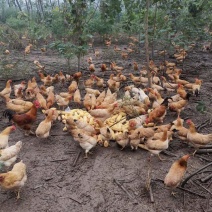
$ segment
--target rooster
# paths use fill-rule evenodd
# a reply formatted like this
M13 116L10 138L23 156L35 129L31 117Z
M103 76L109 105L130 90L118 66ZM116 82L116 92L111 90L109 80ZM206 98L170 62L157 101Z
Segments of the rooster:
M29 111L23 114L17 114L13 111L8 109L3 112L4 117L8 117L9 121L11 121L11 120L18 126L25 131L25 135L34 134L31 130L32 126L32 124L36 121L37 115L37 109L40 108L40 105L38 101L36 99L33 103L33 105Z

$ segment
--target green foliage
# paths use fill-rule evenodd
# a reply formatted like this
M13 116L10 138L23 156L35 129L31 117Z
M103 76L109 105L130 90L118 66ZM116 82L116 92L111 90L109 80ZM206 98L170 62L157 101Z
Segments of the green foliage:
M200 100L196 106L196 110L199 112L204 113L206 110L206 106L204 102L201 101Z
M20 31L26 28L27 28L28 24L26 21L27 20L19 19L16 17L11 17L7 19L6 23L12 28L18 31Z

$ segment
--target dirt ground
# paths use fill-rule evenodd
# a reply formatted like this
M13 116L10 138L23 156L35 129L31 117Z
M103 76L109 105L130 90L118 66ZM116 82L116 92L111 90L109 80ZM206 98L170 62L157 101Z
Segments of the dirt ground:
M88 159L84 159L84 153L78 143L72 139L71 135L62 131L63 125L59 120L51 129L51 136L45 140L39 139L34 136L24 137L22 131L16 130L10 137L10 145L11 145L22 139L23 146L19 156L27 166L27 170L28 180L21 192L21 199L16 201L14 193L10 192L0 191L0 212L10 211L23 212L71 212L69 211L78 212L146 212L189 212L212 211L212 179L203 184L200 180L212 173L212 165L189 180L185 186L185 188L205 196L205 198L177 189L177 193L175 197L170 195L170 192L159 179L163 180L173 161L185 154L193 152L193 148L176 138L171 142L168 152L177 156L161 154L165 161L159 161L158 157L153 157L151 165L152 191L155 203L151 203L149 193L146 188L149 165L148 159L149 153L143 150L131 151L129 147L122 151L113 141L108 149L97 145L93 150L93 154ZM212 54L203 52L197 49L193 49L189 54L184 63L182 78L192 82L197 77L203 80L200 97L191 97L189 105L182 113L182 118L190 118L197 124L203 123L207 120L212 118L211 114L201 113L196 110L196 106L198 101L204 102L209 112L212 104ZM52 73L58 73L61 67L67 74L69 72L65 67L65 60L60 58L55 54L42 55L37 51L33 50L31 54L25 58L25 63L30 64L28 68L32 71L20 72L11 71L10 76L14 80L14 84L18 83L22 80L26 80L35 75L39 79L33 63L34 59L39 59L40 63L46 65L47 72ZM95 66L99 67L102 62L110 62L111 58L115 56L117 64L125 67L123 73L126 74L130 72L134 73L132 65L133 61L137 61L140 67L144 64L144 52L141 56L137 54L131 54L128 59L124 61L117 55L111 54L112 50L103 50L99 47L102 57L93 59ZM212 154L196 154L195 157L191 157L188 163L188 167L186 177L207 164L212 161ZM167 123L177 118L174 113L168 112L164 122ZM212 133L212 125L208 124L199 131L203 133ZM22 53L13 52L10 56L15 61L23 58ZM84 74L82 81L87 77L88 72L85 61L81 67ZM0 126L0 130L7 126L8 121L1 116ZM5 86L6 78L2 74L0 84L0 91ZM56 92L67 90L68 84L64 88L56 84ZM44 117L40 111L38 117L35 128ZM155 62L158 66L164 57L158 55ZM5 108L4 102L0 99L0 114ZM73 62L71 72L76 72L76 63ZM107 80L112 71L110 71L103 77ZM70 108L76 108L76 105L71 103ZM116 179L123 187L117 186ZM98 68L96 75L101 76ZM81 82L81 91L83 94L83 86ZM175 61L171 59L167 57L168 61ZM182 68L182 63L178 65ZM130 85L130 80L126 83ZM91 51L90 55L94 57ZM20 66L23 64L19 61ZM203 187L207 188L207 192Z

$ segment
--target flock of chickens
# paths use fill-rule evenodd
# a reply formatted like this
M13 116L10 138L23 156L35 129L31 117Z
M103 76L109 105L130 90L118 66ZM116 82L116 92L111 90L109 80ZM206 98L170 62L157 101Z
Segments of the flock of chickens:
M0 95L4 100L6 108L3 115L8 118L12 125L4 129L0 134L0 163L9 168L14 163L12 170L5 173L0 173L0 186L5 189L12 189L18 192L17 198L20 198L20 190L24 185L27 179L26 171L26 167L23 162L15 163L17 156L20 151L23 143L19 140L15 145L9 146L8 141L10 133L16 129L16 127L21 128L26 136L31 134L44 139L50 136L50 131L53 124L60 120L64 125L63 131L68 131L74 139L85 151L85 156L87 159L89 151L98 144L108 148L112 139L123 149L130 146L132 150L137 150L138 147L146 150L160 158L160 152L167 149L174 133L181 139L186 141L194 146L195 150L202 146L207 144L212 141L212 134L206 135L201 134L196 131L195 125L191 120L187 120L188 128L183 126L184 121L180 116L182 110L187 106L190 96L194 95L198 96L203 81L195 78L194 82L189 82L180 78L182 70L176 67L176 64L165 61L158 68L152 60L149 67L152 77L152 86L148 88L148 81L146 68L139 70L138 64L134 61L133 65L134 73L124 74L123 72L124 68L119 66L114 62L110 63L109 67L102 63L98 71L91 57L87 59L90 75L86 80L82 72L77 72L71 75L65 74L61 71L53 76L45 74L45 66L41 65L39 61L33 61L38 69L38 78L34 77L27 82L23 81L19 84L11 86L12 80L8 80L5 87L0 93ZM189 153L173 163L164 180L165 185L175 189L180 183L186 171L187 165L187 161L190 156ZM176 112L178 116L176 120L167 124L163 124L163 122L168 110ZM114 45L114 51L121 54L122 59L127 59L128 55L133 51L129 48L121 49ZM176 46L176 52L175 56L178 62L181 62L186 56L188 52ZM35 132L31 131L36 119L41 107L45 117L36 128ZM69 84L67 91L56 94L54 86L57 82L64 88ZM82 109L69 109L70 102L74 102ZM107 81L99 76L105 75L106 72L112 73ZM118 99L118 92L123 88L124 90L122 97ZM96 51L94 56L99 57L100 53ZM110 40L107 40L107 46L110 46ZM168 91L169 97L163 97ZM15 95L11 100L11 94ZM133 47L133 43L129 44Z

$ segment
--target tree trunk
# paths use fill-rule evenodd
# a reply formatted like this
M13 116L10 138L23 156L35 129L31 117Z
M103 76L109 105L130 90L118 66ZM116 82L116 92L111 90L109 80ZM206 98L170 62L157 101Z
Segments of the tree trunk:
M149 0L146 0L146 7L145 22L145 48L146 60L147 64L146 67L148 75L148 84L150 88L152 85L152 81L149 65L149 48L148 33L148 21L149 5Z
M20 0L16 0L17 5L20 11L22 11L19 1Z
M154 60L154 52L155 48L154 50L155 45L154 47L155 41L155 37L156 25L157 19L156 21L157 17L157 1L155 7L154 21L153 30L152 45L152 60Z
M30 15L30 10L29 5L27 1L28 0L25 0L27 10L28 14L29 17Z

